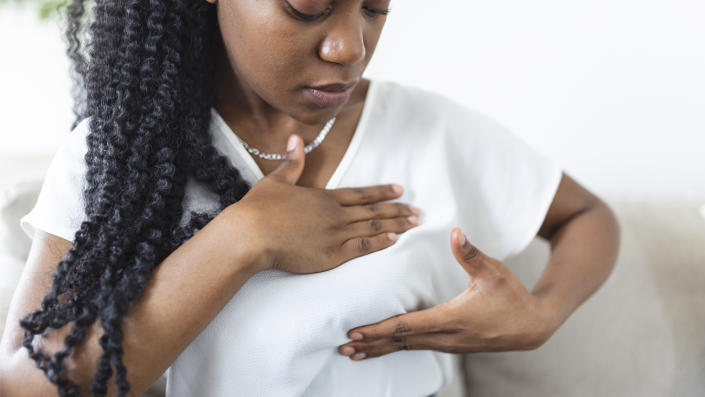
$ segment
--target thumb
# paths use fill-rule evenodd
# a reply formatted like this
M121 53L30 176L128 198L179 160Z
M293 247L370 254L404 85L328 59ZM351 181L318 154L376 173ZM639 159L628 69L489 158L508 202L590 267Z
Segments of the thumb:
M480 275L485 270L487 270L486 262L487 256L476 247L470 243L459 227L455 227L451 232L451 246L454 257L473 278Z
M297 134L292 134L288 139L286 157L278 167L268 175L282 182L294 185L300 177L304 168L305 154L301 139Z

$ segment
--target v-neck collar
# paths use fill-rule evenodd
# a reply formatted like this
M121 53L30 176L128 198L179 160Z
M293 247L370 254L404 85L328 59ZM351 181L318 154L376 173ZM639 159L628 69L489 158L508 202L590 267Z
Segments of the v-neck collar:
M365 132L368 128L370 114L373 108L376 97L377 84L376 80L370 80L360 118L358 122L349 145L342 158L326 185L324 189L333 189L337 188L339 183L349 166L360 145ZM211 107L211 116L217 131L222 134L235 150L237 154L245 163L259 181L264 175L252 156L243 145L241 139L227 124L214 107Z

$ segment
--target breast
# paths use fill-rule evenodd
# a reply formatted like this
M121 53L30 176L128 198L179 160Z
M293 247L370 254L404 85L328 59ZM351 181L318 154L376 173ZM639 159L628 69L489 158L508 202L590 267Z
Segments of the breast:
M218 315L176 361L170 370L170 377L177 376L182 380L171 379L171 383L185 382L200 388L197 392L215 396L222 395L222 390L242 391L243 395L296 395L322 392L328 387L337 387L347 379L365 379L372 395L383 395L378 388L396 384L396 390L412 387L431 390L445 381L436 351L404 351L356 363L337 352L337 347L349 341L347 331L354 327L377 322L395 315L433 306L454 290L458 293L467 285L468 276L453 259L446 240L447 225L438 219L403 233L393 246L349 261L329 271L304 275L272 270L260 272L246 282ZM409 371L420 374L410 384ZM406 367L404 375L398 371Z

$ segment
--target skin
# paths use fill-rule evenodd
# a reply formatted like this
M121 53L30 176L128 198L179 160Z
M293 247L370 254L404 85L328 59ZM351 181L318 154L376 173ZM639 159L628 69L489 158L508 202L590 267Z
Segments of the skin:
M373 324L353 328L347 334L353 341L339 346L338 351L354 360L377 357L401 350L433 350L451 353L532 350L541 347L569 316L605 282L616 262L620 241L620 229L615 216L606 204L564 173L559 187L537 236L550 242L551 256L541 277L530 292L519 281L504 263L483 253L466 240L459 227L451 231L451 250L458 263L469 275L471 280L466 290L452 299L425 310L400 314Z
M159 264L145 289L143 297L132 306L123 323L123 358L132 392L140 396L205 328L246 281L259 271L274 268L297 273L312 273L328 270L356 257L380 250L395 244L394 236L415 226L414 220L419 211L403 203L384 203L400 197L404 189L395 190L389 185L326 190L298 185L310 156L304 156L302 136L306 137L306 130L296 135L294 150L259 182L238 202L226 208L207 225ZM36 310L49 288L58 263L72 246L71 242L54 235L39 231L34 238L28 259L10 305L6 328L0 341L0 396L56 396L56 388L34 364L20 344L24 333L18 324L19 319ZM265 93L289 92L278 85L258 91L242 89L225 90L215 105L224 113L249 115L248 122L282 122L281 128L292 128L304 124L317 133L320 126L316 124L346 110L343 120L353 120L337 124L340 135L350 134L367 87L361 83L355 104L346 104L337 109L309 109L294 101L278 105L267 102ZM317 67L339 73L330 78L349 78L363 71L362 58L348 56L349 40L362 40L361 31L378 32L371 36L375 44L382 26L379 22L347 15L345 29L332 28L322 41L310 42L309 56L322 64ZM102 350L98 342L103 332L98 322L88 330L86 340L65 361L65 377L77 383L84 395L90 395L90 383ZM35 347L50 355L60 349L71 324L35 339ZM283 25L294 23L292 17L278 12L268 24L259 26L257 34L272 38ZM261 77L245 75L239 87L256 87ZM228 102L229 98L244 97L251 98L244 110ZM318 58L318 52L313 50L324 44L332 58ZM288 73L278 75L288 81L300 65L292 64ZM309 26L301 24L293 33L305 37ZM113 378L108 383L108 395L114 395L116 390ZM289 134L289 130L283 130L282 149ZM331 83L327 80L310 82L314 84ZM272 29L271 35L263 32L264 28ZM252 56L252 64L262 58ZM242 69L257 71L250 65ZM336 159L327 156L327 164ZM278 224L274 230L267 225Z
M619 231L615 216L604 202L564 173L559 188L539 233L542 238L551 241L552 256L543 275L530 294L502 262L480 253L470 244L460 245L459 229L452 232L450 250L470 275L472 282L463 295L427 311L399 316L372 326L353 329L365 337L365 342L354 342L339 347L340 353L363 359L359 352L372 357L403 349L413 348L457 352L519 350L536 348L543 344L579 305L600 287L615 265L619 242ZM372 23L358 16L361 6L387 8L389 1L338 1L330 14L314 23L306 23L305 33L301 31L302 22L296 20L267 29L268 35L259 34L277 15L286 13L283 1L251 1L217 2L219 18L227 51L220 69L225 81L240 83L224 85L218 108L228 124L245 141L265 152L280 152L284 136L298 130L309 143L331 116L328 110L316 108L301 90L301 86L357 79L369 62L384 24L384 18L376 17ZM300 185L324 187L347 147L361 111L367 84L361 84L338 115L339 121L329 135L331 141L311 152ZM303 13L320 14L331 4L331 0L292 0L289 4ZM451 333L452 337L425 334L424 344L410 345L408 338L430 330ZM276 166L271 161L253 157L264 174ZM584 250L588 241L593 248L605 248L599 254L578 252ZM291 83L292 67L304 73L302 78ZM494 294L479 294L475 291L492 289ZM319 82L310 76L332 76ZM486 274L493 274L509 283L499 282ZM280 55L272 62L270 50ZM288 114L282 114L274 108L288 109ZM492 307L504 308L491 312L486 309ZM506 307L514 310L507 314Z
M284 153L287 136L296 133L298 144L286 162L256 161L265 175L241 201L229 207L158 266L142 297L125 319L124 359L134 395L144 392L212 320L235 293L254 273L270 267L300 273L322 272L355 257L388 247L394 242L386 239L386 232L402 233L414 226L414 209L401 203L381 203L399 197L389 186L322 191L345 151L360 115L368 84L361 76L373 53L384 24L384 16L370 18L363 7L388 8L389 0L359 0L337 1L329 14L315 23L303 22L288 14L281 0L225 0L216 2L225 46L218 63L219 92L214 106L240 138L263 151ZM570 314L602 284L613 267L618 245L618 226L610 209L599 199L565 174L538 235L551 241L552 256L539 282L529 293L500 261L487 257L469 244L460 245L457 228L451 232L451 249L459 263L473 278L467 291L452 300L424 311L405 314L377 324L357 328L364 338L348 345L373 357L410 347L460 352L530 349L540 346ZM16 321L36 308L48 289L56 264L71 247L71 242L41 231L34 240L28 261L12 301L6 329L0 344L0 396L56 395L55 387L36 368L20 345L22 333ZM67 359L67 377L80 383L85 395L101 351L97 341L103 330L95 324L84 346ZM336 108L321 108L306 98L302 86L352 81L360 80L348 102ZM322 145L304 157L303 146L315 137L325 122L335 115L339 119ZM302 13L317 14L331 5L331 0L290 0ZM63 327L40 341L47 354L58 350L69 327ZM277 233L261 226L278 221ZM442 330L431 337L425 333L431 329ZM111 379L108 395L116 390ZM290 238L305 235L300 242ZM329 216L319 216L324 208ZM302 224L310 231L301 233Z
M306 156L306 166L298 185L324 188L348 146L360 117L369 82L362 75L374 52L385 22L386 16L371 14L365 7L376 10L389 8L390 0L338 1L327 16L312 22L303 21L294 17L288 7L303 13L314 15L323 13L331 5L330 1L313 0L225 1L208 0L216 5L224 46L218 65L220 84L215 107L233 131L248 144L266 153L284 153L287 136L295 133L300 135L306 143L313 141L328 120L337 115L337 120L323 143ZM318 86L333 83L347 83L358 81L349 101L337 107L324 108L315 103L304 89L308 86ZM265 176L275 168L280 162L253 157Z

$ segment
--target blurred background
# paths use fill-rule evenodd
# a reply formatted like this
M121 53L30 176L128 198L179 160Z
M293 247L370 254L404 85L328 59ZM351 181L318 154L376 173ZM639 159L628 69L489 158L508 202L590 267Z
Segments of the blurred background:
M545 346L535 351L468 355L463 362L463 383L477 396L705 396L705 255L705 3L701 0L600 0L586 1L544 0L442 1L395 0L378 48L365 75L370 78L392 80L440 92L495 118L532 146L561 163L565 171L610 204L618 216L623 232L619 263L605 285L569 319ZM36 197L16 187L31 180L35 190L58 143L72 122L70 84L61 22L52 15L56 0L0 0L0 187L3 193L0 214L7 225L0 239L25 250L29 243L11 218L30 209ZM546 244L537 240L523 253L507 262L528 287L537 279L550 253ZM0 318L8 303L23 260L20 249L0 265ZM10 258L20 265L10 267ZM460 396L452 391L442 396Z
M567 171L598 193L650 196L692 195L705 193L705 111L705 4L700 0L598 0L587 2L548 0L443 1L395 0L377 51L366 73L367 77L394 80L441 92L498 119L536 148L561 162ZM55 18L40 20L40 12L47 13L57 0L0 0L0 110L2 116L0 156L34 153L38 155L52 152L61 134L66 133L71 121L68 69L59 23Z

